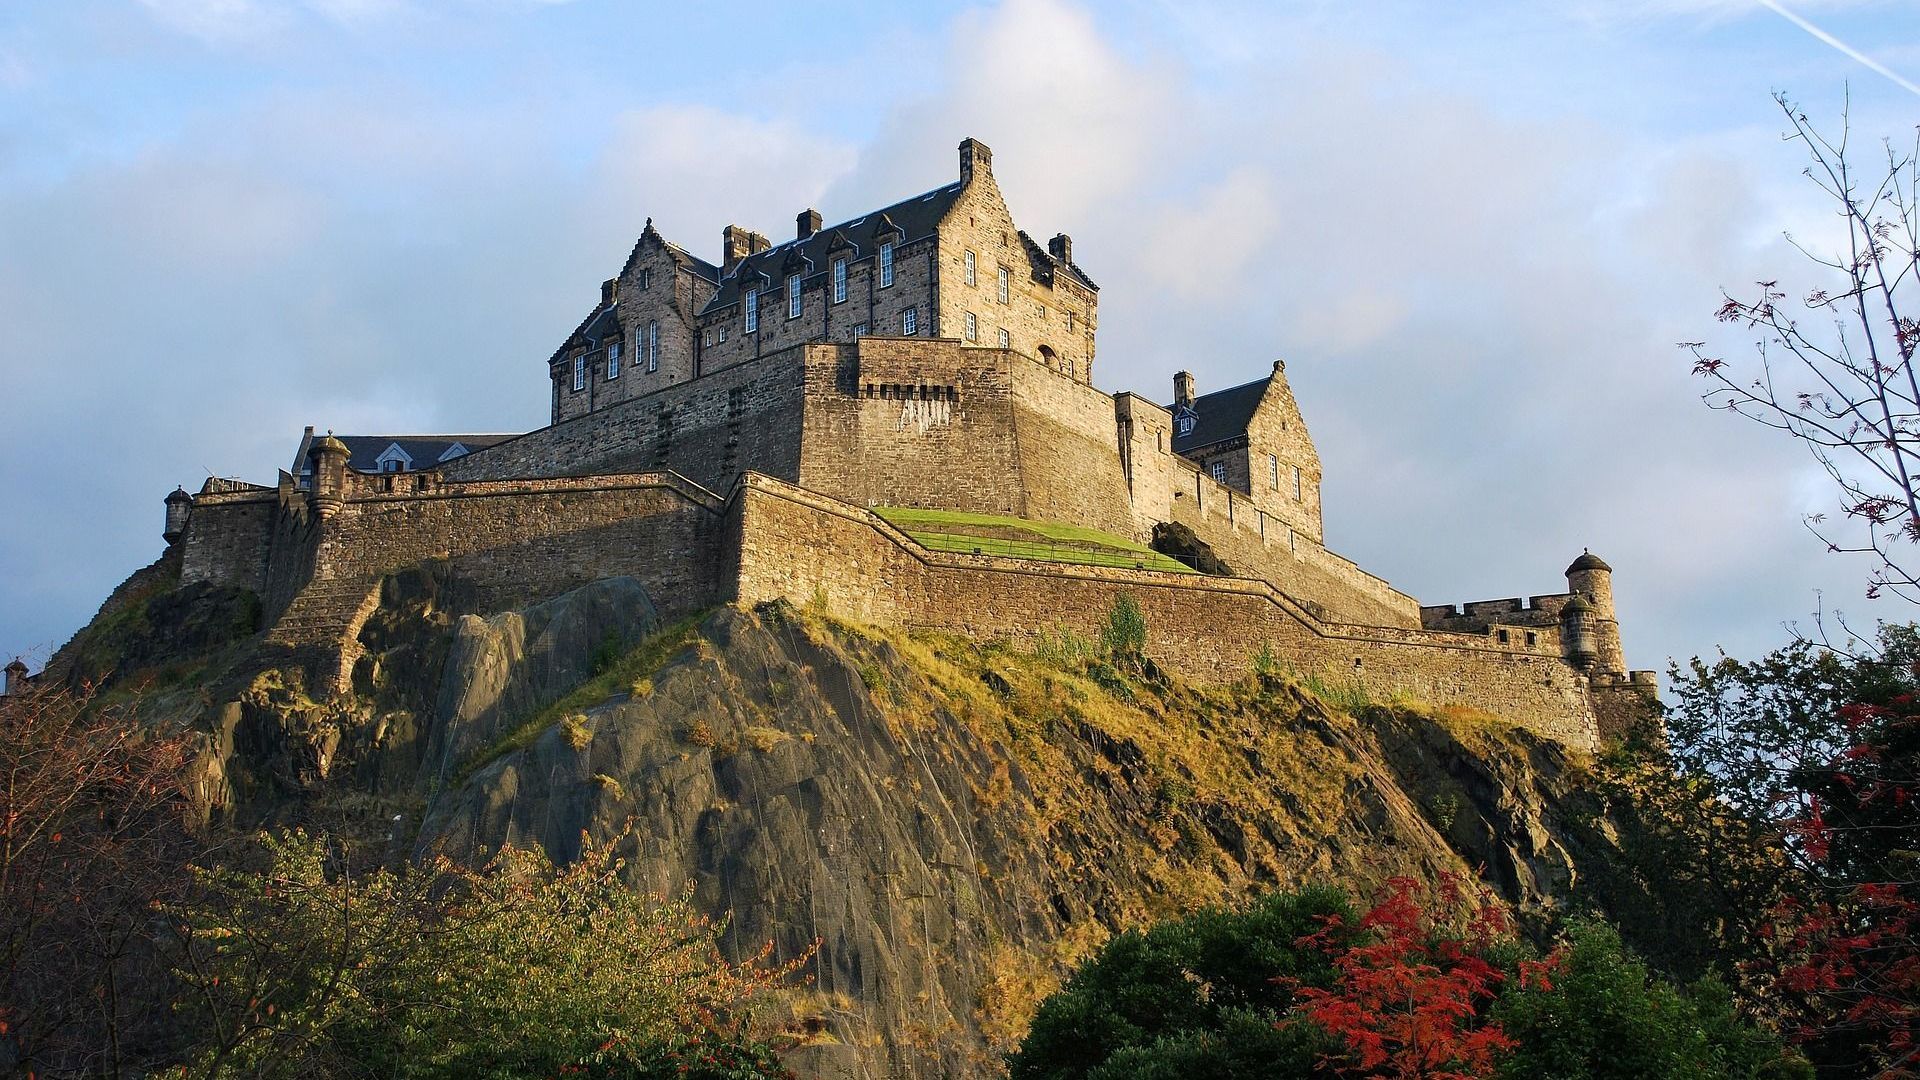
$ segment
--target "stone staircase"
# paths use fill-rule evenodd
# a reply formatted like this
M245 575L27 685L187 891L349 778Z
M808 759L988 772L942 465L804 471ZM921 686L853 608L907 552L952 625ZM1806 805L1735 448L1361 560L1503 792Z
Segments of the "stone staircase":
M362 650L357 638L361 628L380 602L380 580L374 577L350 577L310 581L296 596L266 635L266 643L317 655L314 690L338 693L349 687L352 669Z

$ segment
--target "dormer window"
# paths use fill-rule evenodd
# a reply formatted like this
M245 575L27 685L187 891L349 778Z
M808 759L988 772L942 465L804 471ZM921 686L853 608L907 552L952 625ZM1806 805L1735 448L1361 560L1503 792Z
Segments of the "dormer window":
M997 275L997 298L999 303L1007 305L1010 301L1010 277L1009 270L1003 266L998 268Z
M1194 415L1189 412L1183 412L1175 416L1174 424L1176 435L1181 438L1192 434L1196 421Z
M612 342L607 346L606 355L606 378L610 380L618 378L620 371L620 351L621 347L619 342Z
M796 275L789 278L787 282L788 319L799 318L803 314L802 279Z
M757 331L759 313L758 312L758 289L748 289L745 294L744 305L744 332L752 333Z
M894 282L893 242L889 241L881 244L879 248L879 262L880 284L881 288L891 287Z
M381 473L398 473L410 470L413 466L413 459L397 442L389 445L375 460Z
M584 354L573 357L572 378L572 390L577 392L584 389L586 376L586 360Z
M647 334L645 347L647 355L646 366L649 373L657 372L659 367L660 352L659 325L657 321L651 321L647 327Z
M970 250L966 250L963 257L964 267L964 284L971 286L977 284L976 267L976 254Z
M847 260L843 257L834 259L832 266L832 299L834 303L843 303L847 298Z

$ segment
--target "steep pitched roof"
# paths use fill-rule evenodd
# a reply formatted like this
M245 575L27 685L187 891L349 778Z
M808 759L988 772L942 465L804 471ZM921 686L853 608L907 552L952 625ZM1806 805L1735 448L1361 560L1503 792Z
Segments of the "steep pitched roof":
M470 453L518 437L513 434L445 434L441 435L335 435L349 450L348 468L365 473L378 473L383 471L380 460L391 447L398 446L414 470L430 468L439 464L456 445ZM299 453L299 464L305 469L305 453L314 437L310 432L303 440Z
M1192 405L1197 421L1191 432L1185 436L1176 435L1173 441L1173 451L1182 454L1244 435L1271 382L1269 377L1197 397Z
M959 195L964 183L957 181L843 223L818 230L810 238L791 240L744 259L733 271L720 278L718 289L702 310L702 314L738 302L745 288L769 289L795 272L808 276L829 272L829 252L839 246L849 246L854 258L863 258L877 249L883 233L897 233L899 243L909 243L931 235Z
M632 268L639 256L642 247L649 237L659 242L679 264L711 282L717 282L720 277L719 267L690 253L683 247L664 238L657 230L649 216L646 220L641 236L637 238L628 258L622 267L619 276L624 277Z

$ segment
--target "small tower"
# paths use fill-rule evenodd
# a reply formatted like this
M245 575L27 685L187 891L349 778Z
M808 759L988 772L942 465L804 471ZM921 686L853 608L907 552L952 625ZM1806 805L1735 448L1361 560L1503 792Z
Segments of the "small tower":
M29 670L25 664L19 659L15 658L4 668L4 695L9 696L24 693L26 689Z
M1591 605L1590 615L1594 649L1594 668L1600 672L1623 673L1627 671L1614 604L1610 565L1588 551L1582 553L1566 570L1569 592L1585 598Z
M165 522L163 537L169 545L175 543L184 535L191 512L193 500L191 495L180 486L165 497Z
M344 502L347 464L350 454L349 447L330 433L322 439L314 443L309 451L313 481L310 498L315 511L323 521L333 515Z
M1560 612L1561 637L1565 655L1569 662L1583 671L1589 670L1596 660L1596 646L1593 623L1593 605L1580 593L1576 592Z

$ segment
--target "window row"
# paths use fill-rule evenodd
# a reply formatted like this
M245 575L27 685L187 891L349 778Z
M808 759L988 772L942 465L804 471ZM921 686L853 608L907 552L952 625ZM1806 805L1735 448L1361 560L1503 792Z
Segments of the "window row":
M996 294L998 302L1002 304L1010 304L1010 269L1000 265L997 269L996 284ZM977 286L977 256L973 250L963 250L963 273L964 283L969 286Z

